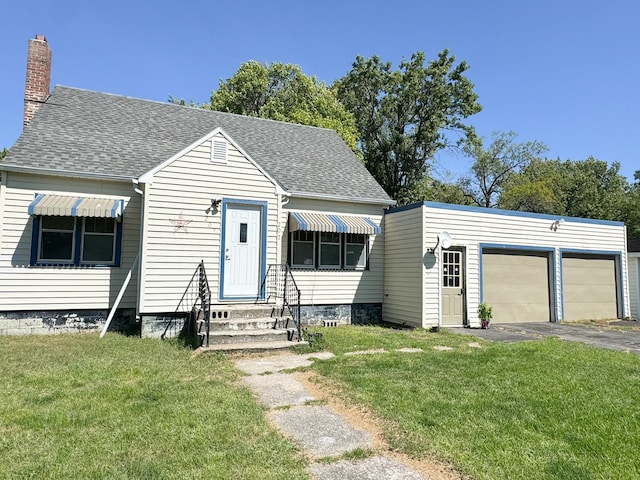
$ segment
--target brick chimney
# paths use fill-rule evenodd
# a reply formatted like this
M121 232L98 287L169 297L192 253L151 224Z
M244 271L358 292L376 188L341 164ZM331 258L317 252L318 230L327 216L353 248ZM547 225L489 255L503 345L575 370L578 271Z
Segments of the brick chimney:
M48 45L46 38L42 35L36 35L35 39L29 39L27 61L26 84L25 89L24 106L23 129L27 126L49 94L51 77L51 64L52 52Z

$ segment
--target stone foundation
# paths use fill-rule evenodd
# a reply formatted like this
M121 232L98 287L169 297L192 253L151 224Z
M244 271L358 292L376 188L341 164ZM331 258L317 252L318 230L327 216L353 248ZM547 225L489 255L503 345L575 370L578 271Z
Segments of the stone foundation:
M141 315L141 338L153 338L160 339L164 334L164 338L176 338L181 334L186 325L186 319L183 317L178 317L172 314L157 314L153 315Z
M0 312L0 335L22 335L37 334L44 335L64 333L73 333L89 331L101 331L105 324L110 310L85 310L81 311L73 310ZM110 325L109 330L129 334L136 334L139 326L135 319L135 309L118 309Z
M379 324L382 320L382 304L363 304L323 305L301 305L301 323L304 325L317 325L321 326L326 325L371 324Z

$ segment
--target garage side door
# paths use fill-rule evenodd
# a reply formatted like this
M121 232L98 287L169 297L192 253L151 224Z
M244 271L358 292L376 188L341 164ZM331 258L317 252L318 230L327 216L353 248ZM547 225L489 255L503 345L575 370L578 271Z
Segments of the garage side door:
M563 254L562 263L562 274L564 309L564 319L568 321L618 318L618 301L616 276L616 261L614 257L580 256Z
M483 280L483 300L493 306L494 317L492 321L498 323L527 322L546 322L551 320L550 309L549 256L547 252L501 251L484 250L483 255Z

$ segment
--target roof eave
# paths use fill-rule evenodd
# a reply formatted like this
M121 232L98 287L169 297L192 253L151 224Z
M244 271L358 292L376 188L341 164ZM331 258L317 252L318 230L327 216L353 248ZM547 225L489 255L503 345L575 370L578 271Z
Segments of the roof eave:
M22 166L10 165L4 164L0 166L1 171L20 173L45 175L76 178L85 179L95 179L124 182L131 182L131 176L112 175L80 171L76 171L52 169Z
M385 206L394 205L398 202L389 198L385 199L381 198L351 197L337 195L321 194L297 191L289 191L288 196L296 198L318 199L321 200L338 201L379 205Z

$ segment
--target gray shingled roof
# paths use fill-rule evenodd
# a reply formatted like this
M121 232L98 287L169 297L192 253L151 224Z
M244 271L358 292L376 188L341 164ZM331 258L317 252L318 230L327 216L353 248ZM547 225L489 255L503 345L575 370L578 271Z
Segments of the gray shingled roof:
M23 167L64 172L88 173L110 177L137 178L168 159L219 126L288 192L341 197L355 200L372 199L391 202L388 196L337 134L332 130L212 111L61 86L56 86L47 100L4 159L3 167Z

